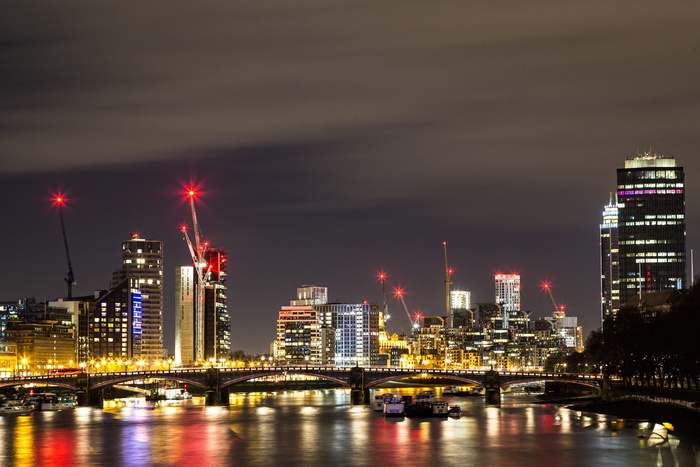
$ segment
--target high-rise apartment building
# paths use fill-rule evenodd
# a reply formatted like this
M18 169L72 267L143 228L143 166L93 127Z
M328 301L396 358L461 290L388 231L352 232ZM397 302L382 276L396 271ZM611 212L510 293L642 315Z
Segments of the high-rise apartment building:
M133 276L126 276L107 291L98 292L89 326L89 345L90 359L116 359L138 361L147 359L143 352L143 295L140 288L140 278Z
M297 288L297 299L290 301L290 306L281 307L277 324L277 339L275 347L275 359L284 362L306 362L330 364L341 366L364 366L377 365L379 361L379 325L380 305L365 302L348 304L342 303L327 304L327 287L307 286Z
M175 296L176 338L175 358L178 363L191 364L199 360L209 361L229 358L231 352L230 319L228 314L226 281L227 273L227 259L223 249L209 249L203 254L206 264L203 268L203 280L200 288L199 276L193 266L181 266L176 268Z
M205 255L208 267L208 271L204 291L204 331L203 335L204 359L209 361L213 360L228 359L231 352L230 325L227 303L227 289L226 285L227 269L227 257L223 249L208 249Z
M520 274L502 274L500 273L495 275L495 303L500 304L504 312L520 311L521 307L520 278Z
M175 273L175 361L182 364L191 364L196 361L195 350L195 305L196 295L195 282L196 278L195 274L195 270L193 266L177 266Z
M355 366L367 367L379 364L379 323L380 305L372 303L363 302L359 303L338 303L319 305L314 307L325 322L332 321L332 327L335 331L335 353L334 360L336 365L344 367Z
M625 167L617 170L617 246L614 240L614 223L603 221L610 236L601 245L601 263L604 269L614 259L616 246L619 265L619 285L616 291L614 273L602 270L602 295L604 316L613 313L635 295L669 289L683 289L686 283L685 206L684 173L682 167L677 166L675 158L647 152L625 159ZM614 212L614 205L605 208L610 217ZM615 304L615 296L619 292L619 302ZM601 241L604 232L601 225Z
M122 267L114 271L110 288L114 288L126 278L135 278L141 295L141 309L142 315L141 332L141 360L156 360L164 358L163 337L163 245L161 241L142 239L135 233L131 239L122 243Z
M324 329L322 330L324 319L315 306L327 303L327 287L305 285L297 289L297 298L290 301L290 306L282 306L278 316L277 327L277 343L275 347L275 359L282 362L295 363L332 363L335 349L334 332L332 332L332 319L329 315Z

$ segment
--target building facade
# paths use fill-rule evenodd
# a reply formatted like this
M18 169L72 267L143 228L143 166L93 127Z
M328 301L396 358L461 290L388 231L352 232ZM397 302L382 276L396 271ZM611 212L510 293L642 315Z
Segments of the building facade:
M335 331L335 365L343 367L352 367L356 366L365 367L379 365L379 323L380 305L372 303L363 302L346 304L337 303L313 306L319 311L320 315L326 317L326 321L330 320Z
M90 358L96 360L112 360L139 361L147 359L143 351L143 295L140 288L141 283L138 277L127 276L117 283L109 290L98 293L90 325Z
M284 363L320 363L320 359L322 340L320 323L318 318L319 312L312 306L304 305L282 306L278 316L277 325L277 343L274 357L276 361Z
M122 267L114 271L110 288L114 288L126 278L136 278L141 297L142 322L141 327L141 359L150 361L162 359L164 355L163 339L163 243L156 240L141 239L137 234L133 234L131 239L122 243Z
M196 297L195 284L195 271L193 266L178 266L175 271L175 362L183 364L191 364L195 362L195 301Z
M501 305L505 313L513 311L520 311L521 305L520 274L499 274L501 273L495 275L495 302Z
M618 215L619 211L617 197L617 193L611 193L609 204L604 207L602 223L600 224L601 272L601 316L603 320L608 316L613 315L619 310L620 304L620 276L619 253L618 246L619 240Z
M230 319L228 311L226 282L227 274L227 256L223 249L208 249L203 256L206 264L202 269L202 284L194 266L180 266L176 268L175 299L176 329L176 362L184 364L192 364L198 361L218 361L222 359L228 359L231 353L231 338Z
M603 274L603 315L610 314L636 295L669 289L684 289L686 285L686 249L684 173L682 167L677 166L675 158L646 152L625 160L625 167L617 170L617 245L615 245L613 223L609 223L610 236L602 247L600 264L605 265L612 260L616 248L619 262L619 285L616 290L613 273ZM614 206L606 207L606 212L614 213ZM619 301L616 309L615 296L619 293Z

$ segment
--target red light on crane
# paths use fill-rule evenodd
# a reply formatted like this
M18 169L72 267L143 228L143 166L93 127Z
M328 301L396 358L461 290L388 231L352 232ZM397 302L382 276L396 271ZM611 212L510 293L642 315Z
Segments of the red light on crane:
M61 206L65 204L66 200L65 194L60 192L58 192L52 194L53 198L52 200L54 204L60 208Z

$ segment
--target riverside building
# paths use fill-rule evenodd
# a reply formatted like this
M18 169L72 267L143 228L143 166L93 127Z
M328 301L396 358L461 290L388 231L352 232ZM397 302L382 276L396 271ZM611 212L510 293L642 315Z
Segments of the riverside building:
M136 278L137 288L140 292L141 306L141 333L140 358L144 360L157 360L163 358L164 354L163 341L163 243L156 240L141 239L138 234L133 234L131 239L122 243L122 267L114 271L110 290L123 282L127 278Z
M683 289L686 285L686 246L684 168L677 165L675 158L646 152L626 159L624 168L617 169L617 203L606 206L603 223L601 224L602 306L603 317L616 313L619 307L635 296L667 289ZM619 264L618 272L614 270L615 258ZM615 208L617 212L617 222L616 227L614 220Z

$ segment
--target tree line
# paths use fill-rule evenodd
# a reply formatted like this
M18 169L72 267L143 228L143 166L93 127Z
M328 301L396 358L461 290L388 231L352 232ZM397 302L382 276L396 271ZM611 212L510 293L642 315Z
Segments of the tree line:
M621 377L624 385L640 385L654 387L685 388L699 390L700 356L700 286L695 285L678 301L665 310L641 310L636 307L623 306L616 315L605 319L601 330L591 332L586 342L583 354L572 354L567 359L567 371L576 372L584 372L586 367L607 376L614 375Z

